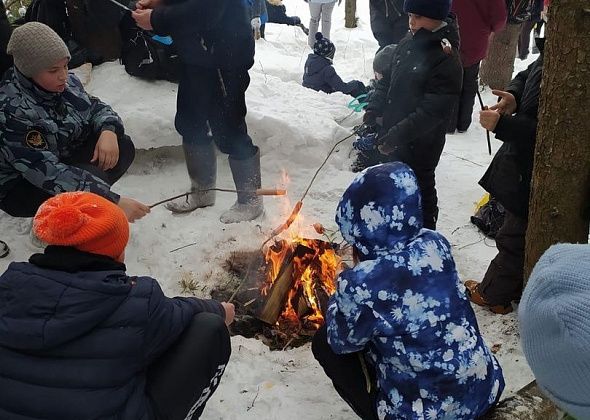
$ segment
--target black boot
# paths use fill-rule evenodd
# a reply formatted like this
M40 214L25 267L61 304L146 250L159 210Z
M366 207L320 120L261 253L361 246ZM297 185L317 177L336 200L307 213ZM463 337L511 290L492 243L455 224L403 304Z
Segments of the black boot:
M213 206L215 203L215 191L202 191L216 187L217 162L214 142L210 141L208 144L187 143L183 143L183 145L188 173L191 180L191 193L187 197L183 197L173 202L167 204L165 207L174 213L183 213L190 212L198 208Z
M229 163L236 188L238 191L237 196L237 200L233 206L221 215L220 221L227 224L253 220L263 213L263 202L261 196L256 195L256 190L261 187L260 161L260 153L258 149L256 154L249 158L241 160L229 157Z

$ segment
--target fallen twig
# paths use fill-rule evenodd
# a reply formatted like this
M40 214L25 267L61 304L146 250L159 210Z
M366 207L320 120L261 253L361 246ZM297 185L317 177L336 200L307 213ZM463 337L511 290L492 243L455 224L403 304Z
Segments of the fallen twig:
M259 384L257 387L257 391L255 396L251 404L247 407L247 411L250 411L254 406L256 400L259 394L260 386Z

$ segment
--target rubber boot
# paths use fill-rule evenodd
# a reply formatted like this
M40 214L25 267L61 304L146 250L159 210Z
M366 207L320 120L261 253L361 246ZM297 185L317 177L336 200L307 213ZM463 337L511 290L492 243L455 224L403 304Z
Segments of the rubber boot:
M190 212L196 209L215 205L215 191L202 191L204 190L216 187L217 162L214 143L212 141L207 144L185 143L183 145L188 173L191 180L191 194L167 204L166 208L174 213L183 213Z
M261 196L256 195L255 191L261 187L260 162L260 153L259 149L254 156L244 160L238 160L229 156L229 162L235 185L238 191L237 196L237 200L233 206L221 215L220 221L227 224L253 220L263 213L263 202Z

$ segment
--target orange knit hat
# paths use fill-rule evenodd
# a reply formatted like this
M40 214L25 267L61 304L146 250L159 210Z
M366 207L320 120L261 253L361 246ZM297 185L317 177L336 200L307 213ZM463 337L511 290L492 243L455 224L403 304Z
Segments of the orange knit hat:
M93 193L77 191L59 194L49 199L40 206L33 221L33 231L38 238L49 245L71 246L85 252L103 255L116 259L122 255L129 239L129 228L127 219L123 211L117 205L106 199Z

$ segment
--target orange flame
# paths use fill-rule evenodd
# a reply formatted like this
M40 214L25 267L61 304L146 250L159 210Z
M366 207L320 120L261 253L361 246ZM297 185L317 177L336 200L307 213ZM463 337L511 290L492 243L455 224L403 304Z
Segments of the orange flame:
M265 295L276 280L290 250L297 251L297 246L302 246L303 254L295 256L292 263L294 267L293 274L294 279L293 286L289 292L286 305L279 318L278 324L298 324L300 328L311 329L318 329L324 322L323 313L326 309L327 298L335 292L335 281L341 260L329 243L323 241L298 237L290 241L282 241L269 248L266 254L266 261L269 267L267 281L262 293Z

